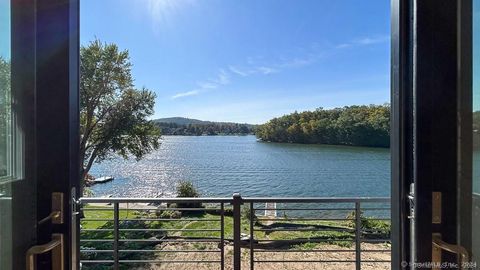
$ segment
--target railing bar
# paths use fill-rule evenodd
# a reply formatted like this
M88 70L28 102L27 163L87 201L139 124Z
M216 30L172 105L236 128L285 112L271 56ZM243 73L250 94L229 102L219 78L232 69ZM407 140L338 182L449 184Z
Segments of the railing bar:
M284 221L352 221L355 219L341 218L290 218L286 219L282 218L259 218L258 221L277 221L280 223Z
M218 253L221 251L217 250L163 250L157 249L159 250L119 250L119 253L151 253L149 252L156 253ZM111 253L115 251L113 250L98 250L82 249L84 250L80 250L80 252L85 253Z
M113 229L82 229L79 231L84 232L104 232L113 231L116 229L111 228Z
M356 270L361 270L361 242L362 232L361 207L360 202L356 202L355 205L355 245L356 253L355 251L356 263Z
M197 219L193 218L177 219L152 219L138 218L136 219L120 219L120 221L204 221L215 222L215 221L219 222L221 220L219 219Z
M331 239L289 239L291 240L283 239L278 240L260 239L255 240L258 242L280 242L291 243L295 243L312 242L312 243L316 242L320 243L325 242L355 242L355 240L353 239L346 239L342 240L338 239L337 240Z
M112 211L114 210L113 207L105 208L92 208L88 207L88 208L83 207L81 208L80 209L80 210L85 211Z
M233 255L233 269L236 270L240 270L241 268L241 212L242 198L239 193L235 193L233 196L233 236L234 240Z
M391 250L368 250L362 249L362 252L368 253L372 253L385 252L391 252Z
M162 208L152 207L150 208L120 208L121 210L130 211L160 211L167 210L186 211L217 211L220 209L216 208ZM104 208L88 207L86 208L81 208L81 210L88 211L112 211L113 207Z
M120 239L117 241L122 242L171 242L178 243L199 242L207 242L216 243L221 241L219 240L199 239L178 240L150 239ZM81 239L80 242L114 242L114 239Z
M120 250L120 252L127 253L136 253L149 252L168 253L218 253L221 251L217 250Z
M263 203L266 202L278 202L309 203L351 203L358 202L381 203L389 203L391 199L388 197L245 197L241 199L245 202ZM195 202L218 203L231 203L233 198L216 198L208 197L204 198L200 197L194 198L138 198L99 198L83 197L79 199L80 203L124 203L135 202L142 203L140 202L149 203L176 202Z
M110 264L115 262L112 260L80 260L80 263L84 264L91 263L101 264L102 263L108 263Z
M249 218L250 220L250 237L249 241L250 255L250 269L253 270L254 270L254 218L255 216L254 215L256 210L254 208L254 203L252 202L251 201L249 206L250 208Z
M142 232L146 231L150 232L218 232L222 230L220 229L119 229L120 232Z
M87 249L83 249L79 251L82 253L111 253L115 251L113 250L99 250Z
M390 239L361 239L360 238L361 242L366 243L371 243L369 242L373 243L384 242L389 242L392 240Z
M121 210L138 211L162 211L166 210L179 211L217 211L220 209L216 208L155 208L151 207L153 208L121 208Z
M200 239L179 240L175 240L151 239L119 239L120 242L166 242L179 243L198 242L216 243L220 242L220 240L216 240Z
M221 260L220 265L221 270L224 270L225 260L225 245L224 241L225 235L225 230L224 211L224 207L225 209L224 203L221 203L220 214L221 214L220 223L221 228L220 237L220 256Z
M357 261L353 260L256 260L253 262L260 263L354 263Z
M82 219L80 220L82 221L86 221L84 222L91 221L113 221L113 219L90 219L84 218Z
M208 197L202 198L204 197L186 198L140 198L136 197L132 198L99 198L83 197L79 199L80 203L135 203L133 202L140 203L158 203L167 202L165 203L172 202L194 202L217 203L227 203L233 200L230 198L220 198Z
M261 211L268 210L287 211L303 211L307 210L314 211L331 211L329 210L336 211L352 211L356 209L352 208L275 208L258 208L254 210L258 210Z
M256 252L261 253L277 252L282 253L282 252L289 253L308 252L322 252L329 253L344 252L348 253L349 252L355 252L355 250L353 249L347 249L349 250L343 249L309 249L311 250L305 249L255 249Z
M86 239L80 239L80 242L112 242L115 240L113 239L92 239L88 238Z
M177 260L121 260L118 262L123 263L173 263L210 263L218 263L221 261L219 260L188 260L183 261Z
M116 203L114 205L114 241L113 246L114 254L113 252L114 262L114 270L118 270L119 268L119 251L118 253L119 247L119 205L120 204Z
M163 219L143 218L135 218L133 219L119 219L120 222L129 221L206 221L212 222L215 221L220 221L220 219ZM113 219L88 219L84 218L86 219L81 219L81 221L113 221Z
M307 232L311 232L309 231L316 232L326 231L329 232L333 231L342 232L353 232L356 230L352 229L346 229L348 228L340 229L342 228L336 229L302 229L298 228L300 229L255 229L255 231L269 232L282 231L291 231L296 232L294 231L303 232L301 231Z
M382 203L388 203L391 199L387 197L286 197L288 198L282 197L244 197L242 201L246 202L263 203L267 202L288 203L286 202L295 203L353 203L357 202Z

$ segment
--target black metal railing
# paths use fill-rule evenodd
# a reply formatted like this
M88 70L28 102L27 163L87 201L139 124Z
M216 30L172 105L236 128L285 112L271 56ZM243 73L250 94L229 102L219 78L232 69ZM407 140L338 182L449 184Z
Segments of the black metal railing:
M124 269L148 267L153 265L167 267L161 269L284 269L290 269L293 264L299 269L314 269L313 264L328 264L333 267L349 265L351 269L362 269L362 264L368 264L371 269L390 269L390 198L242 198L238 193L230 198L81 198L79 202L84 216L81 220L80 243L81 264L83 269Z

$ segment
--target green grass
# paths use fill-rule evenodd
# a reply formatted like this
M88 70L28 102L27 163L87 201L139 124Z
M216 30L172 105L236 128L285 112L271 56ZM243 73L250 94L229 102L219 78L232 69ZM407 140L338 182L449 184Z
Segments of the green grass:
M305 239L320 239L324 240L329 244L335 244L343 246L348 246L352 245L354 240L353 223L350 221L291 221L280 219L267 225L256 222L254 228L256 230L254 234L255 239L278 240ZM121 228L129 228L176 229L199 230L197 231L173 231L157 233L149 232L122 232L120 236L123 238L145 238L165 236L170 236L190 238L220 238L220 216L217 214L206 213L202 214L183 213L182 219L198 218L208 220L208 221L173 220L171 221L140 221L141 218L158 218L154 213L147 213L124 209L120 209L119 215L121 219L139 219L139 221L127 223L120 222ZM362 226L364 230L378 234L388 235L390 230L390 223L385 221L380 221L362 217ZM113 221L81 221L82 229L113 229ZM84 211L85 219L113 219L113 210L99 210L97 211ZM225 239L233 239L233 218L230 216L224 216L224 235ZM90 238L101 238L103 239L112 238L112 232L86 232L81 236L87 236ZM299 228L317 230L318 231L257 231L260 229L270 229L274 230L279 228L286 228L297 229ZM241 225L242 233L250 234L250 223L246 218L242 218ZM86 208L99 208L94 206L86 206ZM217 231L200 231L213 229ZM336 230L350 230L348 231L334 231ZM346 240L344 241L333 241L335 240Z

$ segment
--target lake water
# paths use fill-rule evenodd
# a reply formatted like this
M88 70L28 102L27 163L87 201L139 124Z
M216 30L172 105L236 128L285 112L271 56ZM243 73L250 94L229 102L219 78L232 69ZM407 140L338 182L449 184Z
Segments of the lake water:
M118 158L94 165L90 173L97 177L108 175L114 176L115 180L109 183L96 185L91 188L96 196L112 195L126 197L137 197L174 196L177 182L185 180L192 181L204 196L230 196L236 191L246 196L390 196L390 154L388 149L340 146L287 144L257 142L255 136L163 136L161 147L137 163L134 159L126 160Z

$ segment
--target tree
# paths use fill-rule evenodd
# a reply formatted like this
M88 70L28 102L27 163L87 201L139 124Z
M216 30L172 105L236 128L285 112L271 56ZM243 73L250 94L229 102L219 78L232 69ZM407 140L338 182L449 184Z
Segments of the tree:
M10 61L5 60L4 58L0 57L0 177L7 175L7 140L8 136L7 131L10 124L11 109L10 102L10 89L11 85L10 66Z
M155 94L146 88L138 89L134 88L129 55L128 50L120 51L115 44L109 44L96 40L86 46L82 46L80 50L81 63L80 68L81 75L80 86L80 130L81 136L80 141L81 179L85 179L94 162L100 162L111 157L115 154L126 159L133 155L138 161L146 154L159 147L160 130L153 122L146 119L154 113Z
M264 141L298 143L311 143L324 144L368 146L389 147L390 135L390 107L387 103L386 105L354 106L349 106L327 110L320 108L314 111L295 112L281 117L272 119L266 123L256 128L256 136Z

